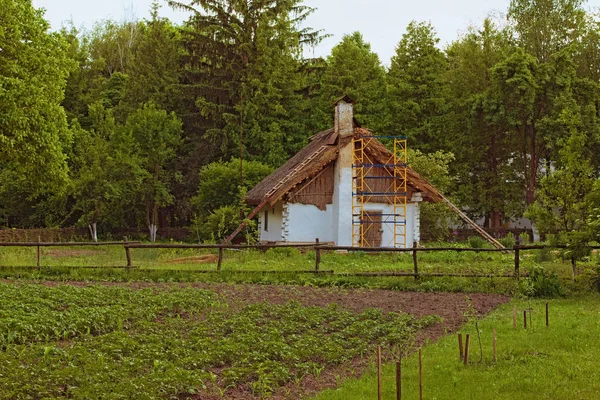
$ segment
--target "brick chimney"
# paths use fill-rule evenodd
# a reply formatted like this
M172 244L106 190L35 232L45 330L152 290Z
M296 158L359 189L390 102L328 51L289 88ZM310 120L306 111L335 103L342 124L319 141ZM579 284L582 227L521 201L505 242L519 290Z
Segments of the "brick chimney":
M353 115L353 105L354 101L348 96L344 96L335 102L335 113L334 124L335 132L341 137L352 135L354 130Z

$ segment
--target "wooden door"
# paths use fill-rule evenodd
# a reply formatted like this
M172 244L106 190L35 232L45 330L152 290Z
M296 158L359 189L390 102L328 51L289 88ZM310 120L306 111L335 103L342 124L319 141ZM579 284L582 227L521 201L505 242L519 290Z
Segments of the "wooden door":
M363 246L372 248L381 247L383 230L382 229L382 211L364 211L363 228Z

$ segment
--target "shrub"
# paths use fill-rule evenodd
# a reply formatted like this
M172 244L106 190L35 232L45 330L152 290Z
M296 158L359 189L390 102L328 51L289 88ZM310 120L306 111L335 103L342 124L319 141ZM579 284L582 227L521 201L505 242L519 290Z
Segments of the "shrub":
M472 236L468 238L468 243L470 248L477 248L477 249L485 247L487 243L484 239L479 236Z
M546 271L543 267L536 266L530 269L528 277L522 281L521 288L520 287L522 293L530 297L555 297L561 295L562 291L558 275L555 273Z
M510 232L503 238L499 239L500 243L505 247L507 248L511 248L514 247L515 243L516 243L514 234L511 232Z

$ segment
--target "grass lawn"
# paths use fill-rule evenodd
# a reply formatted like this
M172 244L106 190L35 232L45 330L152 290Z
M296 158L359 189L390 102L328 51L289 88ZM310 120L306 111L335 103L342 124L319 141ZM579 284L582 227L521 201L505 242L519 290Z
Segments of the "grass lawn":
M584 297L550 301L550 327L545 328L544 313L545 301L535 300L530 301L516 300L501 307L479 323L483 344L483 361L479 362L479 348L473 324L466 326L462 332L471 334L470 366L466 367L460 362L456 335L447 336L437 343L423 347L423 397L428 400L443 399L600 399L600 370L597 363L600 358L600 297L595 294ZM360 379L346 381L337 390L327 390L315 398L319 400L377 399L376 373L372 370ZM403 362L403 399L419 399L417 355L413 354ZM383 399L395 399L395 373L393 364L386 364L384 370L383 384L384 390ZM533 308L533 326L523 329L522 309ZM492 362L492 331L495 327L497 331L497 362ZM514 304L518 311L518 328L514 330L512 319Z

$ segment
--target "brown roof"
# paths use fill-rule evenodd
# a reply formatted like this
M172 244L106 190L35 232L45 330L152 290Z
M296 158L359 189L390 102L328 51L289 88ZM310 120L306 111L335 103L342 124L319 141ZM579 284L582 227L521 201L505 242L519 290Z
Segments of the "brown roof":
M247 193L247 203L257 205L266 200L269 204L273 205L281 198L296 186L304 181L313 177L329 164L336 159L338 154L337 135L333 128L311 136L309 143L299 152L279 168L263 180ZM408 179L408 184L418 192L422 192L425 200L436 202L441 201L441 196L437 189L411 169L407 167ZM391 151L377 140L371 140L366 150L376 160L386 163L392 155ZM362 128L355 128L354 135L373 135L369 130ZM342 147L353 139L350 136L342 139Z

